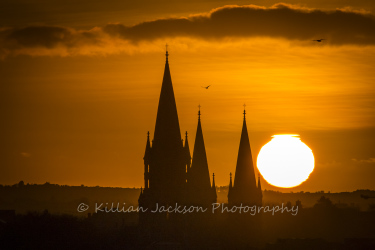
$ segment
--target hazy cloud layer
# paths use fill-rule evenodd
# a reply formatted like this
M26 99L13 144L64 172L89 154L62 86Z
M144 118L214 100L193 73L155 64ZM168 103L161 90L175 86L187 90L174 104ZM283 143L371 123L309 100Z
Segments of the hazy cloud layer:
M103 50L117 43L122 43L128 46L134 46L140 42L177 37L185 37L209 40L217 40L229 38L265 37L280 38L312 42L311 40L323 38L327 39L324 43L335 45L353 44L358 45L375 45L375 17L364 12L354 11L350 9L326 11L305 8L284 4L278 4L269 8L251 5L247 6L227 6L213 10L209 13L183 18L160 19L131 26L127 26L120 24L109 24L100 28L96 27L90 30L81 31L63 27L35 26L20 28L0 28L0 52L2 57L9 54L48 54L48 51L55 50L55 54L83 54L88 53L88 46L90 51ZM38 49L44 52L38 53Z
M0 29L0 58L10 54L16 55L19 54L42 55L62 55L73 54L73 51L82 50L84 47L91 46L97 47L101 45L101 41L103 41L103 35L99 34L101 29L97 28L87 31L77 31L73 29L64 27L42 26L28 26L30 27L18 28L6 28ZM79 54L83 54L80 51Z
M20 29L5 30L4 33L8 33L6 39L12 44L16 46L25 47L39 47L52 48L61 45L68 47L72 47L77 46L81 44L95 44L98 42L96 33L91 31L84 31L78 32L72 29L60 27L58 27L32 26L34 27L27 27Z
M354 158L351 160L357 163L375 163L375 158L363 159L356 159Z

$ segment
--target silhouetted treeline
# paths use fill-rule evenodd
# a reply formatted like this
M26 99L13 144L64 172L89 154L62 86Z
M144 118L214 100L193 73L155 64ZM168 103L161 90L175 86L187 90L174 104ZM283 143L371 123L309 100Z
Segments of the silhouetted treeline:
M19 213L25 213L29 211L42 211L46 209L51 213L61 213L86 216L88 212L92 212L92 210L81 213L77 213L77 208L79 204L84 203L92 207L96 204L115 203L119 202L121 204L126 203L126 206L137 206L140 189L136 188L123 188L101 187L73 186L52 184L48 183L42 184L24 184L22 181L11 186L0 185L0 209L12 209ZM369 209L373 209L375 205L375 199L364 199L360 196L375 197L375 191L367 190L359 190L352 192L331 193L319 192L306 192L284 193L268 190L263 190L263 205L273 205L290 202L294 205L297 200L301 201L303 208L312 207L322 195L328 198L339 207L353 207L365 211ZM227 203L228 186L217 187L217 203Z
M355 249L375 249L375 211L361 211L353 207L339 208L327 197L321 196L311 208L299 208L298 214L293 215L289 213L261 213L254 216L247 214L224 214L220 213L206 216L197 214L187 214L185 219L181 223L174 225L178 230L169 231L161 226L158 231L149 232L153 237L145 236L137 221L137 213L103 213L91 214L86 217L78 217L70 215L55 215L47 212L32 212L24 214L6 213L9 218L2 220L0 215L0 249L161 249L263 249L267 250L280 249L336 249L340 250ZM166 239L157 237L163 229L171 235Z
M29 211L43 211L47 209L50 213L60 213L87 216L87 212L77 213L77 207L82 203L92 206L96 203L112 203L112 202L129 205L137 206L140 189L132 188L95 187L79 186L74 186L51 184L47 182L44 184L24 184L22 181L17 184L9 186L0 185L0 209L11 209L16 210L17 213L25 213Z
M369 209L371 204L375 204L375 199L363 199L361 196L375 197L375 191L371 190L357 190L353 192L347 192L333 193L321 191L319 192L293 192L283 193L275 191L267 190L263 190L263 204L274 204L285 203L289 201L294 204L298 199L304 207L313 207L317 201L322 195L328 198L338 207L344 208L349 207L359 209L365 211Z

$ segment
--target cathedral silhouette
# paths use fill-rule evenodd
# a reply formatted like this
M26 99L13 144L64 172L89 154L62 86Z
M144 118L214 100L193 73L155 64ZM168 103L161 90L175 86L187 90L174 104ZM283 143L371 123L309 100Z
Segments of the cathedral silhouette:
M168 59L168 51L166 51L166 61L157 114L154 135L154 139L150 143L150 133L148 132L145 152L144 157L144 186L139 197L139 207L152 209L157 203L159 207L162 206L173 206L177 203L182 205L209 206L217 201L217 197L215 183L215 175L212 173L212 185L210 181L210 176L203 136L200 109L198 112L198 121L193 153L191 158L188 140L188 132L185 133L185 141L182 140L180 129L178 116ZM246 111L244 110L243 124L233 185L231 172L230 177L228 197L228 206L241 205L262 205L262 192L259 177L257 186L255 174L246 122ZM140 213L140 222L141 224L151 220L155 222L155 217L172 216L170 215L153 215L150 219L150 213Z

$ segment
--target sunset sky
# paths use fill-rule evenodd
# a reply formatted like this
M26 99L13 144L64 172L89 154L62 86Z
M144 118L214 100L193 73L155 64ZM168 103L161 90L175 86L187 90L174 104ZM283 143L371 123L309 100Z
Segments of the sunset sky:
M375 2L370 0L327 0L275 1L156 0L152 1L100 0L57 0L51 1L1 0L0 5L0 65L1 139L0 184L14 184L22 180L26 183L51 183L94 186L139 187L143 184L143 158L148 130L153 137L157 108L165 63L165 44L168 43L169 61L181 130L189 133L190 152L193 152L199 104L210 173L215 172L217 186L229 185L229 172L234 174L242 124L243 103L247 104L247 122L254 163L261 147L270 140L272 135L284 133L299 134L302 141L312 149L316 162L314 171L305 183L293 189L280 189L262 182L262 188L284 191L352 191L358 189L375 189ZM326 38L320 43L311 40ZM207 90L200 86L213 85Z

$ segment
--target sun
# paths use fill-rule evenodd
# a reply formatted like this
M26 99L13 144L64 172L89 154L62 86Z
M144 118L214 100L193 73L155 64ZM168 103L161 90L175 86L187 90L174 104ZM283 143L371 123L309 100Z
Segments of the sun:
M300 139L298 135L283 134L285 135L274 135L272 140L263 146L258 154L257 163L258 169L265 180L271 185L284 188L289 188L297 186L308 179L314 168L314 156L311 149L304 143Z

